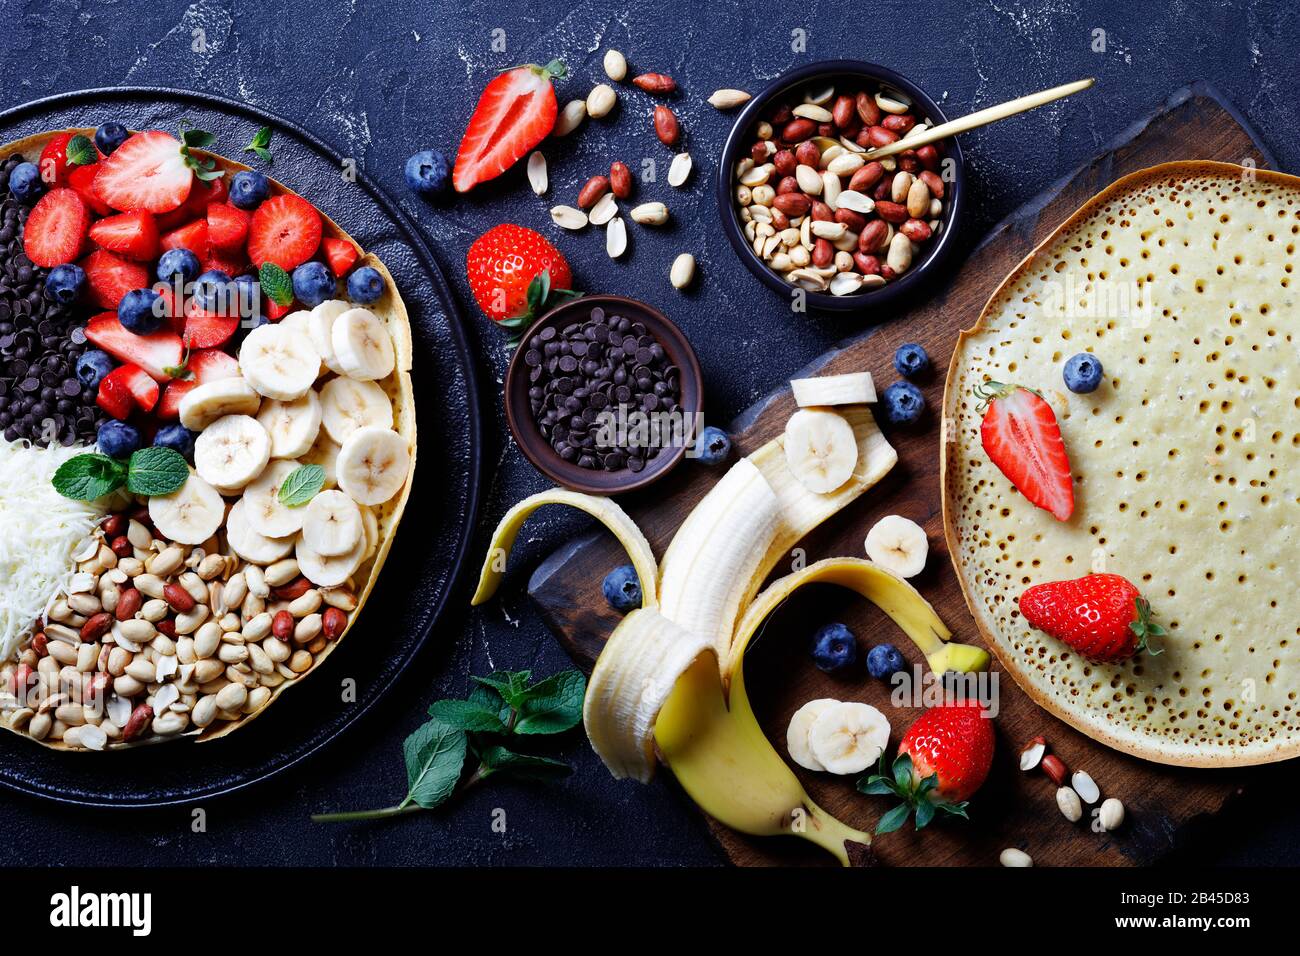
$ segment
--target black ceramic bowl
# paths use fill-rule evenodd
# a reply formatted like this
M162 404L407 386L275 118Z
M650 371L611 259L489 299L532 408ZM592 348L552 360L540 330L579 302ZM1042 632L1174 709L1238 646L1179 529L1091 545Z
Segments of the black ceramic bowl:
M746 240L735 197L737 162L749 155L756 125L781 101L801 102L803 89L831 84L840 87L862 78L873 88L879 86L901 92L916 105L923 117L934 126L948 119L928 95L908 79L883 66L849 59L816 62L782 75L747 103L735 120L722 152L715 190L724 231L739 257L757 278L786 298L794 287L763 261ZM964 158L956 137L944 140L945 157L953 160L950 174L946 173L942 230L922 246L917 259L901 277L875 289L844 296L808 291L805 299L810 308L828 311L865 313L920 291L937 280L955 241L964 209Z

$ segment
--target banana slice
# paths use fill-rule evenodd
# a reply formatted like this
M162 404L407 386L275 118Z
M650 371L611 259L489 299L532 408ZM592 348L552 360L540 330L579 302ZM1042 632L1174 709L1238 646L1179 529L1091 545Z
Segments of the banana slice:
M372 382L358 381L344 377L330 379L322 388L320 394L323 427L334 441L341 444L358 428L373 426L383 428L392 428L394 421L392 403L382 388Z
M167 539L178 544L195 545L205 542L220 529L226 511L225 502L218 491L199 475L191 474L181 488L168 495L150 497L148 506L150 519L159 533Z
M354 307L347 302L335 299L326 301L317 306L311 311L305 324L307 331L325 366L330 370L339 374L346 374L337 359L332 342L332 331L335 320L341 315Z
M799 407L843 405L871 403L878 401L872 377L869 372L862 372L791 380L792 393Z
M788 467L803 486L814 493L822 494L831 493L846 483L853 474L858 458L857 444L853 430L847 420L835 412L810 409L802 409L790 417L785 430L783 442Z
M377 552L380 541L378 518L373 509L365 506L357 505L362 517L366 542L366 550L363 560L368 559Z
M928 541L925 531L914 521L898 515L889 515L876 522L867 535L864 543L867 556L874 562L902 578L909 578L924 570L928 554Z
M315 391L310 390L294 401L267 400L256 417L268 433L271 441L271 457L279 459L295 459L307 453L317 439L322 422L323 413L322 404Z
M225 532L228 545L239 556L249 562L265 565L273 563L286 557L294 547L295 539L291 537L277 539L264 536L252 529L247 521L245 509L246 505L245 500L241 499L232 506L226 519Z
M308 452L300 457L300 464L319 464L325 471L325 481L323 488L332 488L337 486L337 471L336 466L340 445L329 437L323 428L319 433L316 440Z
M184 427L192 431L199 432L221 417L232 414L249 415L257 414L261 401L260 395L241 378L237 376L215 380L198 385L186 393L179 406L179 420Z
M251 529L258 534L270 538L282 538L296 534L303 528L306 508L285 506L279 499L279 491L284 481L300 466L297 461L278 459L268 465L259 477L248 485L243 491L244 517Z
M283 317L277 324L279 328L301 334L309 335L308 325L311 313L306 310L297 310Z
M196 439L194 455L195 467L201 477L212 485L227 490L241 488L260 475L270 459L271 441L264 427L255 419L246 415L227 415L208 426Z
M395 365L395 353L390 335L376 316L367 309L353 308L339 315L334 321L331 333L331 341L335 358L343 373L352 378L362 380L374 380L384 378L392 372Z
M410 465L410 453L406 440L392 429L369 426L355 430L342 445L336 461L337 480L339 488L359 504L375 505L389 500L401 489L407 478Z
M364 535L357 540L352 549L342 555L334 556L324 556L315 551L306 544L302 535L296 539L295 552L300 571L310 582L318 587L326 588L339 586L349 579L365 560L366 541Z
M331 490L318 493L304 509L289 509L303 511L301 525L304 544L317 554L327 557L334 557L346 554L354 548L359 540L369 547L369 539L361 512L355 502L343 492Z
M289 402L304 395L312 386L318 376L321 365L320 357L306 332L282 322L275 325L263 325L251 331L240 348L239 357L240 369L249 385L265 397Z
M859 773L876 763L888 743L890 732L889 722L881 712L868 704L857 702L837 702L823 711L812 723L808 732L808 742L812 755L832 774L845 775Z
M808 738L810 728L817 718L829 708L837 704L837 700L826 698L809 701L796 711L792 717L787 732L787 749L790 757L797 764L807 769L820 772L826 769L810 751Z

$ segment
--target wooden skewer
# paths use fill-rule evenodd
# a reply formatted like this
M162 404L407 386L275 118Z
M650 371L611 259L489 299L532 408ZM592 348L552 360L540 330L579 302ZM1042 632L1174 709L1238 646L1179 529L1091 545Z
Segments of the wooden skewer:
M941 124L888 145L870 150L861 155L873 160L886 157L915 148L1030 110L1089 88L1094 84L1095 78L1087 78L1014 99Z

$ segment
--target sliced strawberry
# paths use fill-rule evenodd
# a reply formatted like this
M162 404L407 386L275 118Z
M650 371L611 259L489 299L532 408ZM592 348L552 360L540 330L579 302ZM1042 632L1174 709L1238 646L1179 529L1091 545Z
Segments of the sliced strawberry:
M37 165L44 183L51 186L63 186L68 184L67 171L67 145L75 134L73 130L54 135L42 150Z
M219 348L232 338L239 325L240 319L238 315L228 316L200 308L195 301L191 300L186 309L185 328L181 338L187 348L196 349L204 349Z
M111 378L115 383L111 390L116 393L118 384L122 385L140 411L147 413L153 410L158 401L160 393L160 386L143 368L134 364L125 364L113 370L101 382L101 386Z
M248 235L251 214L226 203L212 203L207 206L208 237L210 246L213 250L224 253L242 249Z
M207 182L208 191L206 198L207 203L226 203L228 196L228 187L224 175L220 177Z
M1058 424L1050 405L1037 393L1024 387L988 381L976 388L976 394L986 405L981 430L982 444L989 457L1018 490L1035 505L1048 511L1061 521L1069 520L1074 504L1071 469Z
M85 329L87 339L114 357L126 363L138 365L157 381L166 382L172 377L168 369L173 370L181 364L184 350L180 337L166 328L147 335L136 335L122 326L115 313L106 312L93 317L88 323Z
M180 248L188 249L201 259L207 255L209 246L208 237L208 225L206 219L199 219L191 223L163 235L160 239L160 249L165 250Z
M346 240L326 237L322 239L322 250L329 267L336 277L342 278L350 271L357 261L360 254L356 247L350 242Z
M260 268L265 262L272 262L290 271L312 257L320 246L322 234L322 222L319 214L309 202L293 194L271 197L261 204L253 215L249 230L248 255L254 265Z
M478 184L494 178L507 170L552 132L557 114L557 100L550 80L565 73L563 64L555 61L546 66L526 65L501 73L488 84L481 96L460 144L453 172L453 184L456 191L466 192Z
M137 210L101 219L90 228L89 235L91 240L102 248L134 260L147 261L154 259L159 254L159 231L153 216L144 210Z
M172 331L179 335L184 331L185 319L183 310L177 307L175 287L169 283L157 282L152 287L160 296L163 301L163 315Z
M24 250L29 259L38 266L48 268L74 261L83 246L90 219L88 208L74 190L66 188L56 188L45 194L32 210L24 228Z
M174 379L165 386L155 413L162 418L173 419L178 417L180 402L188 392L198 385L221 378L234 377L240 374L237 360L221 349L201 349L191 353L187 362L188 378Z
M207 206L211 199L212 191L208 185L196 179L189 195L181 205L175 209L157 216L157 221L161 232L168 232L199 219L205 218Z
M94 188L95 179L100 169L99 165L73 166L67 176L68 186L77 192L87 206L94 214L103 216L112 214L113 210L100 199Z
M269 322L277 322L289 314L297 309L297 302L293 301L286 305L280 305L270 299L266 299L263 311Z
M204 271L217 270L224 272L233 277L247 270L250 264L240 249L226 254L210 248L208 254L204 261Z
M111 372L100 381L97 394L96 402L107 414L119 420L125 420L135 408L135 399L125 381L121 377L117 377Z
M190 195L195 179L182 151L181 144L175 137L160 131L135 133L105 159L96 181L96 188L101 198L113 208L124 211L141 209L154 213L164 213L179 208Z
M104 250L95 250L79 263L85 272L91 300L101 308L115 310L127 291L148 286L150 282L149 271L142 265L122 258Z

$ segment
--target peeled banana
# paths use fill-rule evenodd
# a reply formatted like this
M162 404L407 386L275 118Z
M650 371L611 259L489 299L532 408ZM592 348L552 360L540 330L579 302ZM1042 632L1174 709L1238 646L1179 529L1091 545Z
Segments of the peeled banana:
M872 377L869 371L790 380L795 403L801 407L834 406L877 402L877 397Z

